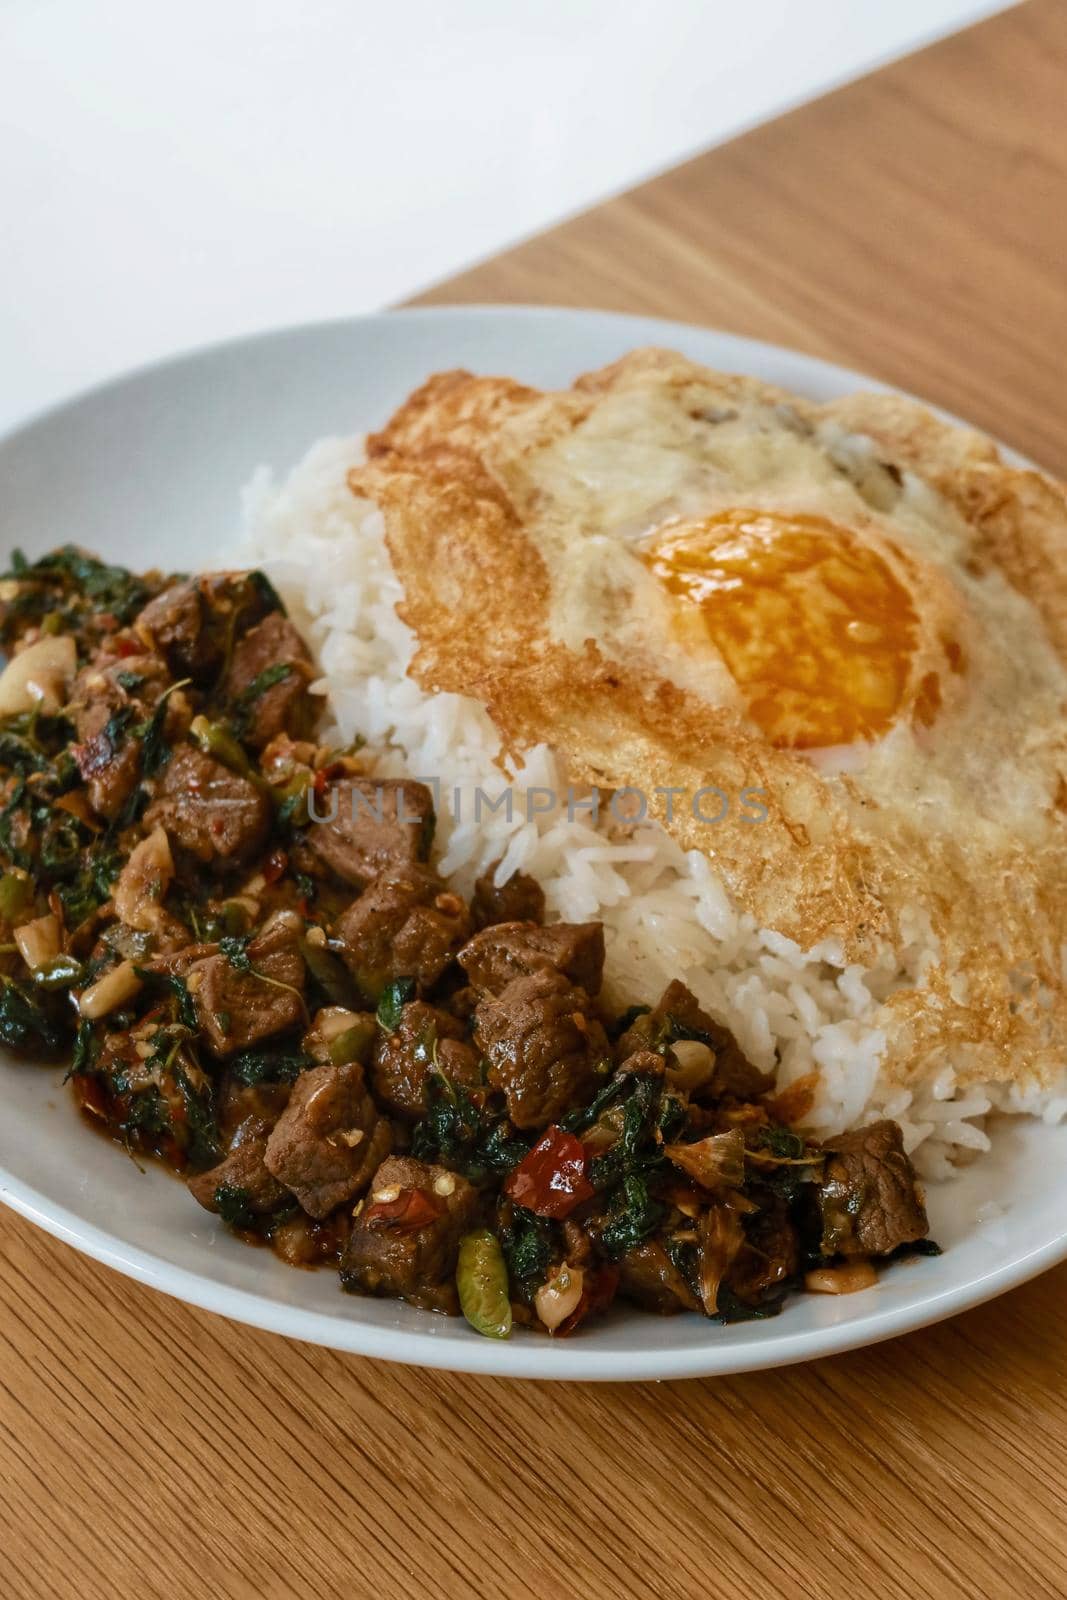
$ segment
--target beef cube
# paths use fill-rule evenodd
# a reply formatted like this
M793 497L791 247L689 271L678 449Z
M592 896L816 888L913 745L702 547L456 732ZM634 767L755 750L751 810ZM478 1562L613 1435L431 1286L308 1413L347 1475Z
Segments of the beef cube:
M163 655L174 677L192 677L198 684L206 683L220 671L231 641L280 604L261 574L254 572L220 572L180 581L159 594L142 609L132 627L149 648Z
M744 1217L744 1241L728 1270L725 1281L729 1289L744 1303L756 1307L770 1294L793 1279L799 1269L800 1251L797 1230L793 1223L788 1202L783 1197L772 1194L763 1199L759 1210Z
M289 1198L288 1190L270 1173L265 1164L265 1152L271 1128L271 1121L251 1116L235 1133L229 1152L220 1164L189 1179L188 1186L195 1199L209 1211L234 1214L244 1212L254 1215L270 1214Z
M139 614L134 624L134 631L153 649L161 653L176 676L189 676L198 664L198 649L203 628L203 615L198 581L190 578L166 589L147 604Z
M194 963L186 980L207 1046L218 1057L225 1057L295 1025L306 1016L303 998L305 967L297 943L297 929L280 920L248 944L240 965L220 951ZM245 969L244 958L253 970Z
M392 1146L391 1126L387 1118L380 1117L366 1086L362 1065L353 1062L342 1065L325 1064L305 1071L295 1080L288 1104L271 1132L266 1151L266 1164L270 1172L293 1193L304 1210L314 1218L324 1218L336 1207L355 1198L365 1189L371 1177Z
M307 689L313 673L311 657L297 629L279 612L273 612L236 643L222 689L223 698L232 709L236 727L245 744L260 750L280 733L298 737L308 730L314 716Z
M339 1264L351 1230L351 1217L347 1208L341 1208L323 1220L316 1220L299 1210L272 1227L270 1238L271 1247L280 1258L290 1266L311 1267L327 1263Z
M514 979L542 970L556 970L591 995L601 988L605 953L603 925L597 921L584 924L555 923L546 927L531 923L505 923L492 926L476 934L459 953L458 958L473 986L482 992L497 995Z
M706 1043L715 1055L715 1068L710 1090L715 1098L754 1100L773 1088L773 1077L762 1072L748 1060L729 1028L712 1018L683 983L676 980L670 983L657 1004L651 1011L638 1017L615 1043L616 1060L621 1062L633 1053L650 1049L664 1050L675 1040L686 1038Z
M631 1248L619 1261L619 1293L647 1310L663 1315L673 1314L683 1310L697 1311L701 1309L700 1301L693 1293L679 1269L673 1264L660 1241L649 1239Z
M87 786L89 802L98 814L112 821L118 817L141 777L142 741L131 731L146 720L171 682L163 661L157 656L136 656L117 661L100 661L81 670L72 687L70 704L78 742L72 749L81 777ZM174 695L168 704L166 737L176 736L184 702Z
M350 778L336 785L316 808L319 815L327 814L336 803L337 814L329 821L314 823L307 832L307 843L315 855L340 879L361 889L381 873L406 868L427 859L435 818L431 792L424 785L406 780L378 780Z
M395 1030L380 1033L373 1055L371 1082L377 1101L389 1110L405 1117L420 1118L427 1112L427 1080L434 1071L441 1073L451 1083L473 1088L481 1082L477 1053L464 1041L462 1024L447 1013L416 1000L403 1006Z
M409 977L423 990L437 982L469 934L470 926L466 905L458 896L446 890L436 875L426 869L416 867L382 874L349 908L337 923L336 932L344 947L344 959L367 997L376 1001L385 985L396 978Z
M475 928L479 930L499 923L540 923L544 920L545 896L540 884L533 878L521 872L516 872L502 885L496 886L493 879L500 862L495 862L486 873L476 880L471 908Z
M264 1081L247 1085L224 1069L219 1077L215 1096L219 1128L228 1145L232 1143L245 1125L253 1122L264 1125L269 1132L289 1100L291 1085L289 1081Z
M610 1059L606 1037L600 1023L589 1013L589 997L556 971L547 968L513 980L497 997L488 996L479 1003L474 1016L474 1044L489 1061L489 1083L504 1092L511 1121L519 1128L541 1128L555 1121L570 1108L588 1101L600 1081L599 1066Z
M341 1282L347 1290L400 1298L422 1307L457 1314L459 1309L454 1278L460 1239L475 1223L478 1212L478 1192L462 1177L439 1165L428 1165L408 1157L390 1157L375 1173L368 1198L357 1217L341 1265Z
M817 1193L822 1228L821 1247L823 1255L865 1256L889 1254L900 1245L925 1238L929 1227L923 1199L912 1164L904 1151L901 1130L895 1122L883 1120L825 1142L828 1155Z
M247 861L265 842L271 819L269 799L249 780L188 744L175 749L157 784L156 796L145 813L144 822L147 831L160 824L173 841L205 864L223 868Z

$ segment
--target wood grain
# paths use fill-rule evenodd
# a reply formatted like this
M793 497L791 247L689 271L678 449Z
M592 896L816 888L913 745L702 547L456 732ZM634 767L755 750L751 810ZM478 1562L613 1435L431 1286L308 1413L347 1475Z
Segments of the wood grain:
M21 1600L199 1596L293 1600L552 1596L741 1600L1065 1595L1067 1547L1062 1461L1067 1444L1063 1346L1067 1267L945 1326L860 1353L777 1373L679 1385L539 1387L392 1368L278 1340L191 1310L109 1273L4 1212L0 1214L0 1597ZM1007 14L715 151L444 286L426 300L523 300L611 306L714 324L792 344L878 374L969 416L1053 467L1067 472L1062 416L1067 316L1067 7L1049 0Z
M796 347L872 374L957 412L1031 454L1051 470L1067 475L1067 437L1063 425L1067 347L1064 281L1067 258L1067 8L1053 0L1032 2L764 126L435 289L416 303L500 301L589 305L698 322Z

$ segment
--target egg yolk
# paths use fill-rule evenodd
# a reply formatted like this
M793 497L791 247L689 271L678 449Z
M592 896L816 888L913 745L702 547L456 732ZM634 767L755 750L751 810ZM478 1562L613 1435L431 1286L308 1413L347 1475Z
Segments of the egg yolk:
M911 596L881 555L849 530L817 515L729 509L702 520L673 523L658 530L642 552L649 569L681 604L677 618L684 638L705 629L745 698L750 716L776 746L803 749L878 739L910 707L919 721L932 721L941 702L938 677L930 672L912 689L912 663L919 640L919 622Z

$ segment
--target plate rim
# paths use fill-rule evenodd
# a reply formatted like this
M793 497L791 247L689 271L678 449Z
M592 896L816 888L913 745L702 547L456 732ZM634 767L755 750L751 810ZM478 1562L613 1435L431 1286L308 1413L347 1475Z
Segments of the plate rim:
M452 1333L443 1332L438 1318L431 1337L282 1302L257 1292L225 1285L206 1273L168 1262L142 1246L128 1245L0 1166L0 1202L59 1240L113 1270L193 1306L269 1332L352 1354L427 1368L548 1381L647 1381L719 1376L786 1366L876 1344L959 1314L1024 1283L1067 1258L1067 1231L963 1283L824 1328L769 1333L745 1351L717 1349L713 1323L706 1343L622 1351L598 1347L594 1337L558 1343L536 1338L499 1341L467 1337L461 1325ZM0 432L0 452L41 427L53 426L85 405L183 366L193 366L207 358L232 359L253 346L372 324L448 321L580 322L591 317L627 328L662 331L662 343L693 335L716 338L737 351L742 372L745 352L780 362L783 357L831 383L906 396L959 427L974 425L885 381L792 347L697 323L589 307L490 303L420 306L293 323L194 346L140 364L25 415ZM1035 464L996 439L1005 459L1027 468Z

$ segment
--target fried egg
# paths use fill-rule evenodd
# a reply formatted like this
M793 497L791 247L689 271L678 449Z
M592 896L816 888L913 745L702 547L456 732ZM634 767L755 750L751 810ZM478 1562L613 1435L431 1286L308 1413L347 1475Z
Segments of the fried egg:
M1067 1058L1064 957L1067 934L1067 505L1062 488L1038 474L1005 467L991 443L895 396L860 396L823 406L653 350L638 352L556 394L459 372L430 379L370 441L367 465L352 473L352 490L379 502L417 651L410 670L423 687L473 695L485 704L512 753L543 740L565 754L576 779L610 789L637 788L684 847L705 852L742 908L798 945L869 967L924 949L916 980L888 995L893 1062L902 1077L945 1052L962 1078L1050 1081ZM716 826L664 797L712 786L730 795L761 791L767 818L758 826L736 805Z

